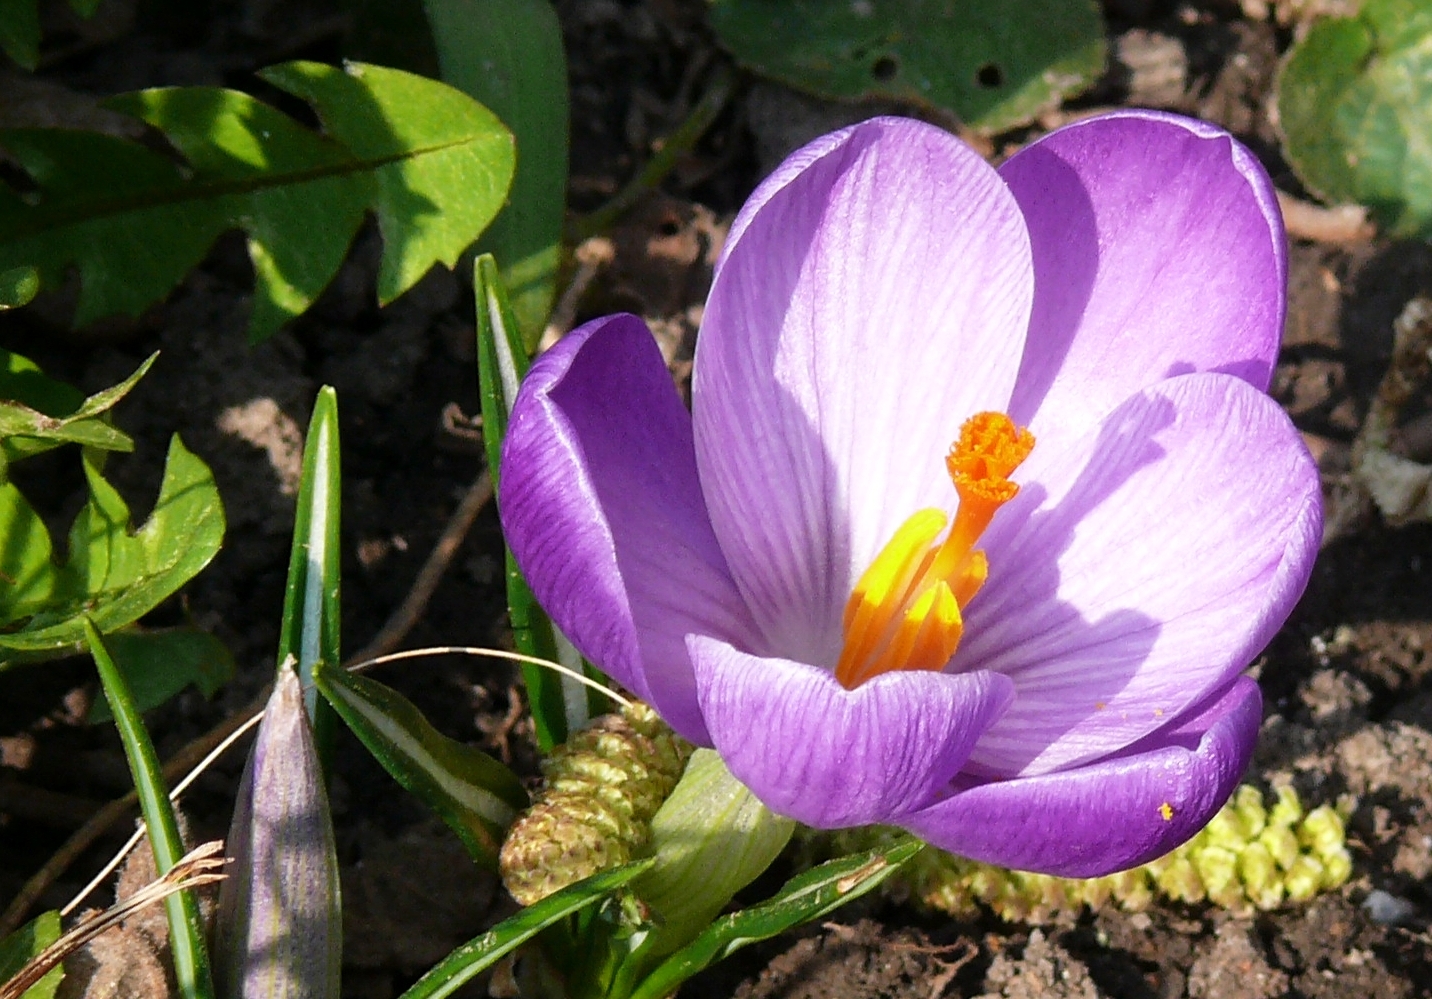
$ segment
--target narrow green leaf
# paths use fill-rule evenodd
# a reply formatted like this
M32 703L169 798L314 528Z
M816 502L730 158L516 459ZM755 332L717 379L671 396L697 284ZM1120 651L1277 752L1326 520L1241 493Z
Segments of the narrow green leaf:
M566 63L560 24L551 0L424 0L443 79L491 109L514 132L518 161L509 201L482 242L499 260L528 352L535 350L554 300L566 201L569 105Z
M0 942L0 983L9 982L33 958L59 939L62 931L59 911L50 911L42 914L20 928ZM37 982L21 994L21 999L52 999L64 977L64 966L55 966Z
M673 993L682 982L739 949L795 927L823 918L840 906L872 890L923 849L925 844L909 836L887 848L868 851L822 864L791 879L782 890L765 903L721 917L691 943L675 953L641 981L632 993L631 999L660 999Z
M18 65L24 69L33 71L37 67L41 30L38 8L38 0L0 0L0 49Z
M0 312L28 304L39 291L39 276L35 268L30 266L21 266L7 269L0 273Z
M334 389L324 385L317 394L306 437L278 653L279 669L288 661L296 663L305 691L305 703L318 729L317 695L313 688L313 668L318 661L341 662L340 632L341 522L341 469L337 397Z
M501 205L513 168L511 137L490 112L450 87L408 73L354 64L343 70L311 63L290 63L264 72L270 83L311 100L330 132L320 136L246 94L215 88L164 88L113 97L108 104L158 127L189 161L187 170L139 144L103 134L53 129L0 129L1 145L35 184L34 197L24 198L0 184L0 269L34 265L45 286L57 285L72 266L82 278L75 320L80 325L113 313L136 315L174 287L225 230L244 229L257 280L250 336L260 340L309 305L334 274L367 210L376 210L386 242L379 291L384 303L404 291L437 261L450 264L479 235Z
M382 684L321 661L313 672L317 688L373 755L401 785L426 803L457 833L475 861L494 869L504 834L528 799L520 781L507 767L477 749L447 737L435 730L412 703Z
M172 437L159 497L146 524L130 535L123 501L88 462L85 471L93 493L70 534L71 561L57 570L49 560L49 539L34 512L9 484L0 484L0 537L20 539L7 541L0 560L15 559L0 569L16 572L17 586L0 589L4 623L18 626L0 636L0 648L16 652L68 652L80 646L85 636L83 617L87 614L99 629L111 631L132 623L179 589L211 560L221 546L225 525L223 509L209 468L184 447L177 436ZM12 657L0 655L0 670L11 663Z
M81 619L85 638L98 671L105 695L110 705L128 761L155 858L156 870L162 875L175 865L186 853L156 753L123 676L108 653L94 623L87 617ZM184 999L213 999L214 994L204 937L204 930L196 901L191 893L183 890L165 899L176 978Z
M0 391L15 402L0 404L0 447L5 461L15 461L70 443L108 451L129 452L133 450L133 440L108 422L105 414L127 394L149 370L158 355L152 355L122 383L77 401L78 392L44 376L31 361L6 352L7 370L0 378Z
M499 483L502 445L517 390L529 367L529 356L493 255L484 252L475 260L474 275L479 381L486 456L494 491ZM506 557L508 603L515 645L524 654L556 662L559 652L551 624L537 603L509 552ZM531 664L523 664L521 668L539 748L544 754L565 741L568 731L563 679L553 671Z
M147 630L132 629L113 633L107 637L109 651L123 674L134 698L136 709L143 712L164 703L192 684L208 699L233 676L235 666L232 655L226 646L212 634L196 627L186 626ZM91 725L113 719L106 700L96 700L91 706L87 720Z
M441 999L450 995L472 978L546 928L598 902L648 869L653 861L644 860L599 873L559 891L524 909L484 934L455 949L402 995L399 999Z

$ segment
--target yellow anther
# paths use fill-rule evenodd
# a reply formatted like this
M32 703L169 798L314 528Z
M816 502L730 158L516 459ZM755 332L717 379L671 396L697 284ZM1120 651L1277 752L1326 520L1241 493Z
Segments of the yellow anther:
M849 690L883 672L909 669L942 670L954 653L963 634L962 609L986 581L989 565L985 553L973 548L1000 506L1014 497L1020 487L1007 478L1032 450L1034 437L1001 413L985 412L966 421L945 462L960 501L955 518L943 543L933 543L948 522L943 511L932 508L916 511L898 529L857 582L846 605L843 622L845 641L835 675Z

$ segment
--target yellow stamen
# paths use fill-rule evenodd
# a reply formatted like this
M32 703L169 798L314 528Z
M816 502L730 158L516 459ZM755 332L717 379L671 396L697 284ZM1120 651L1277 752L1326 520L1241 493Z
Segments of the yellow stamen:
M843 622L845 643L835 672L838 680L850 690L882 672L911 669L941 671L955 652L963 633L962 609L988 578L986 554L973 548L998 509L1015 496L1020 488L1008 478L1034 447L1034 437L1001 413L983 412L966 421L945 462L960 501L955 518L943 543L933 544L948 521L943 511L932 508L916 511L899 528L858 580L846 605Z

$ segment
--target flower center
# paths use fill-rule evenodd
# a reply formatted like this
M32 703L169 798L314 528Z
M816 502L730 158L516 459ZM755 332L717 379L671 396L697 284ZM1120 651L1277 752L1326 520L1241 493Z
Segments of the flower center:
M999 508L1017 494L1020 487L1007 478L1031 452L1035 437L1002 413L982 411L965 422L945 461L959 499L956 516L943 542L934 543L948 521L944 512L934 508L921 509L908 518L897 530L856 583L844 611L844 645L834 675L849 690L880 674L895 670L942 670L957 648L963 633L962 609L986 581L989 566L984 552L973 548Z

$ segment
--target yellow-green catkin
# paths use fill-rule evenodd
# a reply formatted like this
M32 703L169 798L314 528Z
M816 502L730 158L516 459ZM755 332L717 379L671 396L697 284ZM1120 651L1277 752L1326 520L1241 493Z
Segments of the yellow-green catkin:
M1244 784L1198 835L1168 855L1134 869L1095 879L1068 879L1003 869L930 849L921 852L887 883L887 890L906 893L925 906L954 915L970 915L982 904L1005 920L1042 923L1058 915L1113 902L1129 912L1145 909L1158 896L1185 903L1209 902L1243 914L1306 901L1345 882L1351 876L1351 858L1345 846L1345 813L1325 804L1307 813L1292 788L1279 788L1270 807L1256 788ZM890 831L874 827L832 834L833 853L874 847Z
M649 840L651 819L679 781L692 749L645 704L635 703L620 713L600 716L542 761L543 784L530 807L512 824L500 853L499 868L506 888L521 905L529 905L566 886L605 869L621 865L640 855Z

